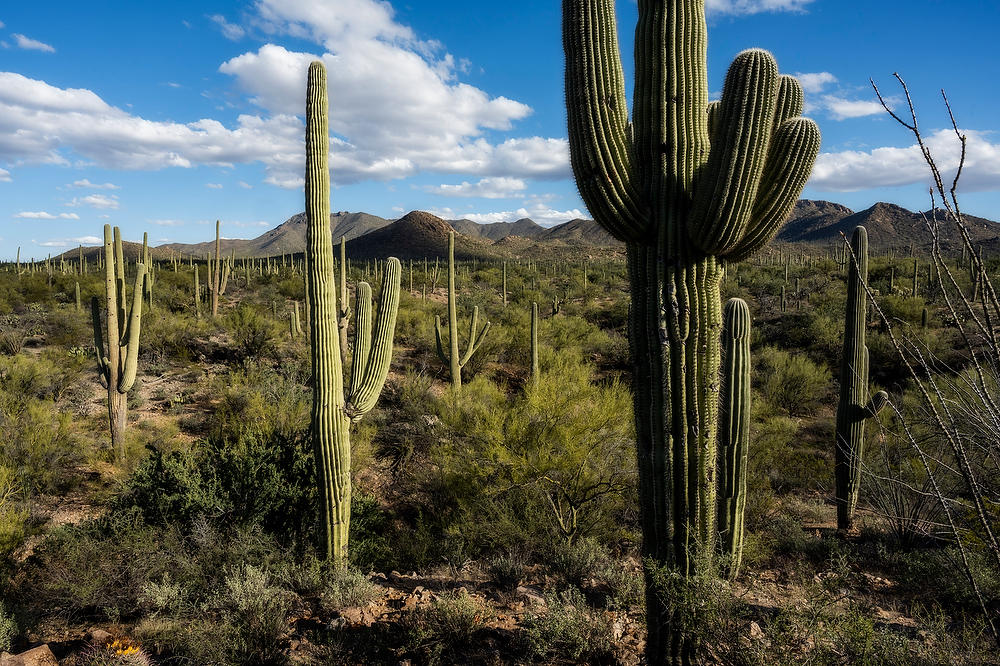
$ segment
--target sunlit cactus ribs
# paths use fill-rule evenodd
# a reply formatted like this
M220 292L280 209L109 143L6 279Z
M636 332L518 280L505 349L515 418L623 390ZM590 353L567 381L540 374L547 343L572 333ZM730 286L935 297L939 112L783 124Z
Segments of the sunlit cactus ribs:
M91 299L91 307L95 346L99 371L107 386L109 421L112 447L119 462L124 460L126 452L124 433L127 421L127 394L134 384L137 373L137 367L142 305L146 268L143 263L137 263L131 310L126 310L127 298L125 279L125 265L119 228L104 225L105 310L102 324L100 301L96 296Z
M707 36L703 0L639 0L635 45L635 83L631 123L628 115L613 0L563 0L563 34L568 128L572 167L580 193L596 221L626 245L631 293L630 336L644 557L683 576L711 572L716 545L718 408L722 307L719 287L723 264L745 259L771 240L791 210L809 176L820 145L819 129L813 121L802 118L803 91L794 77L779 75L773 56L757 48L740 53L729 68L720 102L709 104L706 65ZM694 647L669 627L670 613L655 591L654 576L647 569L647 658L651 664L692 661Z
M852 235L848 277L844 340L840 371L840 396L836 420L835 476L838 529L847 530L853 528L853 518L859 495L864 444L865 421L876 416L888 403L888 394L882 390L869 397L869 353L866 345L867 295L865 287L868 277L868 241L866 228L858 225Z
M356 314L353 362L349 378L344 377L338 321L342 310L338 308L330 217L330 198L328 110L326 70L318 60L309 66L306 102L306 158L305 203L307 218L306 276L313 379L313 398L311 416L311 434L315 453L320 503L320 546L326 557L342 565L346 563L350 522L351 478L350 425L374 407L385 383L392 355L394 331L400 295L401 265L395 257L387 260L377 312L373 319L371 287L365 282L358 283L355 307Z

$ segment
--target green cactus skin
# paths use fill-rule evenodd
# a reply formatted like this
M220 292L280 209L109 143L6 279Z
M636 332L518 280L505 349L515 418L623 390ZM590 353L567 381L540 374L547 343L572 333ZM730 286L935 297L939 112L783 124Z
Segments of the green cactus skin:
M341 361L344 368L348 367L348 330L351 311L349 303L347 281L346 238L342 234L339 245L339 277L340 299L338 305L338 331L340 343Z
M530 335L531 380L533 385L537 386L540 375L538 352L538 327L539 319L537 302L533 302L531 312Z
M914 262L912 280L911 293L911 297L916 298L918 289L918 261L915 257Z
M392 355L394 331L400 295L401 265L397 258L387 260L377 315L372 320L371 287L362 281L357 287L354 355L349 383L345 388L344 367L341 360L334 258L330 220L330 198L328 112L326 70L317 60L309 66L306 102L306 174L305 195L307 222L306 272L312 368L314 381L311 426L320 496L320 544L328 559L341 566L346 565L350 522L351 476L350 423L358 420L374 407L385 383Z
M626 246L632 305L629 322L644 558L686 576L710 572L715 549L719 370L721 355L722 306L720 292L721 265L746 259L772 239L799 196L818 153L820 138L816 123L799 117L803 102L802 88L792 76L779 76L774 58L762 49L739 53L728 70L721 101L708 105L707 38L703 0L639 0L635 44L635 79L632 120L630 124L612 0L563 0L563 21L568 129L572 166L579 191L594 219ZM647 660L652 664L694 660L693 645L670 629L670 612L655 593L651 571L647 571Z
M209 256L209 276L208 276L212 317L216 318L218 314L219 300L221 289L221 273L220 260L221 250L220 221L217 219L216 226L215 251L214 264L213 266L213 260Z
M449 237L448 292L448 313L449 353L444 352L441 319L439 315L435 317L435 335L437 352L442 362L449 366L453 390L460 393L462 384L461 371L481 345L491 326L491 322L487 321L482 329L478 329L478 307L474 307L470 324L468 344L464 356L459 353L459 343L454 251L455 241L455 233L451 230Z
M507 274L507 263L505 259L502 263L502 301L503 307L507 308L508 302Z
M75 311L80 312L82 308L81 305L81 296L79 283L80 282L76 281L75 286Z
M723 316L722 348L722 379L720 393L719 470L718 529L722 553L728 557L729 576L735 579L740 567L743 547L744 525L747 485L747 455L748 451L751 402L750 311L743 299L732 298L725 304Z
M926 329L928 325L928 311L926 307L923 307L921 314L921 328Z
M119 227L104 225L104 246L106 291L104 325L102 325L100 303L96 296L92 298L91 305L95 345L99 371L107 385L109 418L112 447L119 462L124 461L126 452L124 434L127 421L127 394L136 380L143 293L146 268L143 263L137 263L131 310L126 314L126 297L123 254ZM105 338L108 342L105 355ZM103 335L106 324L107 336Z
M852 257L847 257L850 263L848 275L844 341L840 372L840 395L836 419L835 475L838 530L850 530L853 526L853 517L857 503L861 480L861 464L863 453L865 420L874 417L888 402L888 393L880 391L869 398L869 355L865 340L867 296L863 283L868 278L868 241L866 229L859 225L853 232L851 243Z
M199 267L194 264L194 299L196 318L201 319L201 290L199 280Z

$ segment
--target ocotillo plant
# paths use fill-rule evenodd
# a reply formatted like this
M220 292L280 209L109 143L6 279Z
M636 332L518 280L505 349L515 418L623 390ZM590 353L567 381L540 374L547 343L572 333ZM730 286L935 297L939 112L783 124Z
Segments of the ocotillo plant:
M861 479L861 464L863 453L865 420L874 417L888 402L888 395L882 390L869 398L869 353L865 342L867 298L865 286L868 276L868 242L866 229L859 225L853 232L850 249L848 278L844 341L840 370L840 394L836 420L835 474L838 529L847 530L853 526L853 516L858 499Z
M655 592L656 568L665 567L684 576L710 572L715 545L717 475L718 383L722 310L720 291L721 264L744 260L770 241L786 217L807 180L819 149L819 127L800 116L803 103L802 88L793 77L779 76L773 56L762 50L743 51L730 66L719 103L708 104L707 39L703 0L638 0L633 117L629 118L612 0L563 0L563 33L568 129L572 165L578 188L592 215L611 235L626 243L632 301L629 328L631 344L644 561L657 564L647 571L647 658L650 663L689 662L695 658L690 640L678 636L665 601Z
M383 388L392 355L394 330L400 294L401 264L395 257L388 260L376 318L372 323L371 289L367 283L358 283L356 302L356 333L354 355L349 381L346 386L341 359L334 260L330 222L329 134L326 72L323 64L317 61L309 66L306 102L306 172L305 195L307 222L306 271L313 380L311 427L320 497L321 545L327 557L341 565L346 564L351 507L351 470L350 425L373 408Z
M460 356L459 348L457 300L455 277L455 262L454 257L455 235L454 231L449 231L448 293L448 314L449 352L445 354L441 325L441 319L439 315L435 317L435 334L437 351L441 361L449 366L453 390L457 391L461 390L462 381L461 372L472 356L479 348L492 325L488 320L480 331L478 327L478 306L474 307L470 324L468 342L466 352Z
M104 316L107 334L105 338L99 301L96 296L92 298L91 305L95 345L99 370L107 386L109 421L112 447L119 462L125 459L124 431L127 423L127 394L134 384L136 378L144 279L146 269L144 263L137 263L131 310L126 312L127 296L125 282L123 253L119 228L104 225L104 244L106 292ZM104 339L108 342L105 355Z
M728 559L729 576L735 577L738 573L742 558L747 481L747 460L751 402L750 313L747 304L741 299L733 298L725 303L722 336L722 374L720 391L719 472L718 530L721 542L721 551Z

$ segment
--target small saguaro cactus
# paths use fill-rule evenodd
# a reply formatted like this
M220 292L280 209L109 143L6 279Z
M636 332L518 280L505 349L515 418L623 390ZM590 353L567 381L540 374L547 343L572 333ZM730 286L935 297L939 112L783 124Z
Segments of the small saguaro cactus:
M320 544L327 558L339 565L346 565L351 507L351 465L350 426L374 407L385 383L392 355L394 331L400 295L401 265L395 257L387 261L376 318L372 319L371 287L363 281L357 287L354 355L349 378L345 378L341 356L334 258L330 220L329 133L326 71L322 63L315 61L309 66L306 101L306 161L305 204L307 220L306 272L313 381L311 425L319 489L321 534Z
M722 553L727 556L729 575L734 578L738 573L742 557L747 486L747 465L751 401L750 314L748 306L742 299L732 298L725 304L723 316L722 343L722 366L719 411L720 426L719 435L719 474L718 529Z
M849 260L844 340L840 371L840 394L836 420L835 474L838 530L852 529L854 512L857 504L861 480L861 463L863 455L865 421L876 416L888 402L888 394L882 390L869 398L869 353L866 344L866 323L867 295L864 284L868 277L868 242L866 228L858 225L852 235Z
M119 227L104 225L104 245L106 293L104 318L107 333L105 337L99 300L96 296L92 298L91 305L95 345L99 372L107 385L109 418L112 447L119 463L126 458L124 432L127 421L127 394L134 384L136 378L144 281L146 270L144 263L137 263L131 310L126 311L127 299L125 280L125 268ZM105 353L105 338L108 344Z
M539 319L537 302L533 302L531 312L530 335L531 380L533 385L537 385L540 375L538 351L538 329Z
M461 371L479 348L492 325L488 320L480 331L478 327L478 306L474 306L470 325L468 343L466 352L460 355L459 346L457 300L455 277L455 262L454 257L455 235L454 231L449 231L448 293L448 314L449 352L445 354L441 325L441 319L439 315L435 317L435 332L437 352L443 363L449 364L452 386L455 391L460 391L462 384Z

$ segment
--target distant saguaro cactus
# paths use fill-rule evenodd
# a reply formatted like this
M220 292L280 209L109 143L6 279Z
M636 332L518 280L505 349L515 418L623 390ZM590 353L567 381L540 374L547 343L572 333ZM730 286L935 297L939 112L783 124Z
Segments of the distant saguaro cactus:
M354 355L349 381L345 382L338 327L337 291L330 219L330 199L328 109L326 72L322 63L315 61L309 66L306 101L306 172L305 195L307 222L306 272L312 368L314 385L311 418L311 436L313 440L320 499L321 545L327 557L341 565L346 564L351 508L351 470L350 425L374 407L385 383L391 359L395 324L400 295L401 265L396 258L388 259L376 316L373 323L371 287L363 281L357 287Z
M461 370L479 348L492 325L488 320L480 331L478 327L478 306L474 307L470 323L468 345L465 353L460 355L459 346L457 300L455 277L455 262L454 257L455 235L454 231L449 231L448 298L449 353L445 354L441 325L441 319L439 315L435 317L435 332L437 352L441 360L449 366L452 386L455 391L460 391L462 385Z
M861 464L863 453L865 420L874 417L888 402L888 393L880 391L869 398L869 353L866 344L866 324L867 294L863 284L868 278L868 241L866 229L859 225L852 234L848 277L844 340L840 371L840 395L836 419L835 477L838 529L851 530L861 482Z
M104 261L106 284L106 293L104 317L107 333L105 338L99 298L92 297L91 306L95 345L99 370L107 386L109 418L112 447L119 462L123 461L126 455L124 433L127 421L127 394L134 384L136 378L144 281L146 270L144 263L137 263L131 310L126 310L125 266L119 228L104 225ZM105 355L105 339L107 343Z
M647 571L647 659L650 664L689 663L696 659L693 639L680 635L668 604L656 591L656 570L663 566L685 577L711 572L716 540L718 397L722 316L720 284L723 263L741 262L769 242L783 223L806 183L819 150L820 136L816 123L800 117L804 93L794 77L779 75L773 56L757 48L739 54L729 68L720 102L708 103L705 0L638 0L633 117L629 118L612 0L563 0L563 34L568 130L572 166L579 191L595 220L626 246L632 305L629 322L644 561L657 564Z

